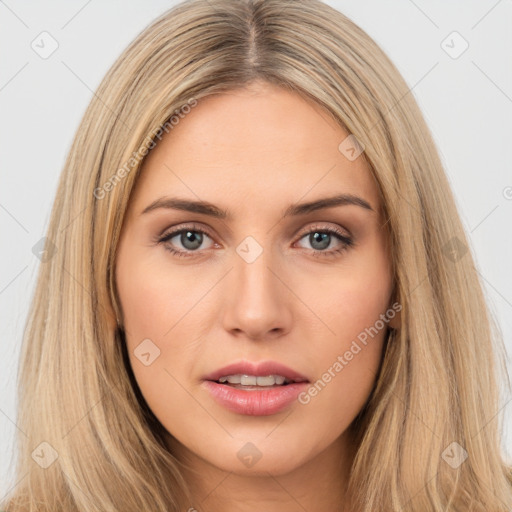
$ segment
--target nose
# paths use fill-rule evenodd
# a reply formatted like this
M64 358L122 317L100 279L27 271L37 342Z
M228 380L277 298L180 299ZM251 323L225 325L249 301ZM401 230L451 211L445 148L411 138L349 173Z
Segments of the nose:
M292 321L291 303L294 297L292 292L287 288L283 268L276 260L271 258L271 251L264 250L256 260L249 263L237 254L234 254L234 268L229 274L226 285L225 308L223 314L224 328L232 334L240 338L244 337L253 340L261 340L274 339L283 335L291 329Z

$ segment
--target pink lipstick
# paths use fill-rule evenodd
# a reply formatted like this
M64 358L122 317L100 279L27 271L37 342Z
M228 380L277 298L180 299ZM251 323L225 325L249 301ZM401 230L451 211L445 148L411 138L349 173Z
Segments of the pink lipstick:
M300 393L307 387L309 380L303 375L278 362L268 361L257 363L246 361L240 361L214 371L204 377L203 385L215 401L229 410L239 414L258 416L263 416L275 414L290 406Z

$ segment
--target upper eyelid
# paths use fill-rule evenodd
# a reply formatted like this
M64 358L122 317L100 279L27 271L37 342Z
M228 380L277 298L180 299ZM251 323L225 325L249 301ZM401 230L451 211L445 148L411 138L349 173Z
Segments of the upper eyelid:
M186 225L188 224L180 225L164 230L162 234L158 236L158 240L160 241L166 238L170 239L184 231L188 230L201 232L207 235L213 240L215 238L208 229L193 223ZM322 222L328 222L326 221L315 221L313 224L296 231L293 236L301 238L306 235L315 230L322 231L346 231L347 235L342 235L348 238L353 238L352 233L347 228L337 225L336 228L322 225Z
M189 230L192 231L196 231L204 233L213 238L208 229L203 227L191 224L189 225L186 224L182 226L178 225L177 227L168 228L163 231L161 235L158 236L159 239L166 238L171 235L175 236L176 235L183 231Z
M322 225L322 221L317 221L310 225L296 232L298 234L302 233L306 234L315 229L319 231L325 230L340 231L342 230L347 232L347 237L352 237L352 234L346 227L336 224L335 223L335 227L330 227L326 225ZM328 224L334 224L332 222Z

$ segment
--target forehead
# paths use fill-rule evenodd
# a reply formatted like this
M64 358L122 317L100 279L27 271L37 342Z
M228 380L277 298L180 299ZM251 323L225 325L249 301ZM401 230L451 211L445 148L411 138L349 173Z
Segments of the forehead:
M351 162L338 148L349 134L334 121L322 107L298 94L270 84L254 84L249 87L201 99L157 144L147 156L137 184L135 202L148 201L166 193L210 201L221 206L238 200L240 209L263 207L272 203L292 203L303 198L307 200L334 193L350 193L364 196L377 211L379 207L379 195L375 181L362 155Z

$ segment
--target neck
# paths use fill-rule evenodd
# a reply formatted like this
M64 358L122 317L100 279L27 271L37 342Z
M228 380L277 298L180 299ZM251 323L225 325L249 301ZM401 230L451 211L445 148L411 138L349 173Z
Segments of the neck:
M321 512L348 512L350 508L346 487L352 461L355 454L347 431L313 458L284 474L274 474L267 472L244 474L222 470L194 454L172 437L169 441L171 450L185 466L184 475L189 485L194 501L183 509L192 512L253 512L263 510L267 512L295 512L302 510Z

